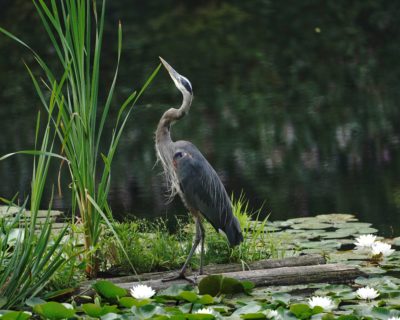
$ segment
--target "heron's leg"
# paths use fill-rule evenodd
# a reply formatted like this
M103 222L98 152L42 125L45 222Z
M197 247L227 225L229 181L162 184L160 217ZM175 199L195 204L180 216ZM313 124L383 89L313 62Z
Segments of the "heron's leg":
M187 258L180 272L180 274L184 274L186 270L187 266L193 255L202 238L202 227L200 221L201 220L197 217L195 217L195 221L196 229L195 239L193 245Z
M167 282L165 281L170 281L178 279L185 279L191 282L193 282L193 281L185 277L185 273L187 268L187 266L201 240L202 234L202 226L200 222L199 217L195 216L196 231L195 238L193 245L185 262L181 270L177 276L174 276L170 278L163 279L162 281Z
M205 234L205 230L199 218L198 222L201 234L201 244L200 242L201 247L200 264L199 276L203 274L204 258L204 248Z

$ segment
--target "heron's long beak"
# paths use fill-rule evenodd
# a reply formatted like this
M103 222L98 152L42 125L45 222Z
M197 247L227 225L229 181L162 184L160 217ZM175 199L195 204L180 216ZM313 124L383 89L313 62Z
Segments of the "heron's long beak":
M162 63L167 70L172 79L175 83L177 81L179 77L179 73L174 70L163 58L159 57Z

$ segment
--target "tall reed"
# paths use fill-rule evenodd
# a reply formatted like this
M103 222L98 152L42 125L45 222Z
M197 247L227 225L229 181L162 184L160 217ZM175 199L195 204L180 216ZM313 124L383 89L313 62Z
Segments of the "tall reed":
M98 6L94 0L70 0L56 1L33 0L34 4L55 51L63 76L58 77L38 54L25 43L0 27L0 31L12 38L31 50L36 60L45 73L44 87L42 81L31 75L35 88L47 111L46 91L55 92L54 98L60 119L60 125L56 128L61 147L60 153L68 160L68 167L71 175L72 205L73 211L79 211L84 228L84 239L88 262L86 272L91 277L95 277L98 270L96 252L103 219L111 218L111 211L107 203L110 184L111 164L122 133L133 106L159 70L160 65L152 74L139 92L133 91L118 109L117 119L112 132L108 149L104 154L100 152L100 145L104 138L104 127L109 115L116 84L120 61L122 45L122 27L119 23L116 63L113 79L103 106L99 99L101 56L106 6L105 0ZM54 83L62 83L62 90L54 90Z

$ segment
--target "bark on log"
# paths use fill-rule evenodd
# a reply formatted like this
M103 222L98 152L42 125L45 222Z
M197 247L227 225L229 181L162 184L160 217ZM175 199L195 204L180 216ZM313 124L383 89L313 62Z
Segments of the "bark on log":
M272 268L301 266L325 264L326 260L323 256L315 254L305 255L280 259L274 259L262 260L248 263L246 266L238 263L208 265L204 267L205 274L219 274L229 272L249 270L271 269ZM148 280L162 279L176 274L178 270L176 271L157 272L140 274L139 276L141 281ZM130 282L138 281L138 277L134 275L128 276L114 278L108 278L107 280L117 283ZM188 270L187 275L191 275L192 274L190 270Z
M222 274L223 276L235 278L239 280L248 280L253 282L256 287L279 285L288 285L314 283L344 283L349 282L360 276L366 275L355 267L341 264L325 264L325 260L322 256L314 255L307 255L294 258L260 261L249 265L255 269L261 267L266 269L243 271L221 272L213 272L207 274ZM146 276L152 276L151 280L144 281L143 277L141 283L149 285L156 290L160 290L168 287L174 284L187 284L188 282L184 280L179 280L164 282L160 279L176 274L176 272L146 274ZM108 279L122 287L128 289L138 282L135 276L127 277ZM82 294L91 295L93 292L90 287L91 282L86 282L80 289L78 294ZM234 264L229 265L224 265L221 269L232 269L237 270L238 266ZM205 275L200 276L189 276L189 278L198 283ZM208 270L215 270L215 266L209 267ZM308 264L303 266L299 263Z
M235 278L239 280L245 280L252 281L256 287L260 287L278 285L289 285L313 283L345 283L365 274L356 268L347 265L339 264L323 264L321 265L302 266L290 267L285 267L269 269L246 271L241 271L222 273L223 276ZM142 284L150 285L153 289L158 290L164 289L174 284L187 284L188 282L184 280L178 280L166 282L163 282L159 279L155 280L142 281ZM131 288L136 282L124 282L117 285L127 289ZM205 275L195 277L187 277L198 283Z

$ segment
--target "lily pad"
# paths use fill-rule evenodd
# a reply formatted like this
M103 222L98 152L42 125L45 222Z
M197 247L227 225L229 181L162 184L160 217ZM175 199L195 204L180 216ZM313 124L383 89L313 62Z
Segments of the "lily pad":
M367 228L371 226L373 224L365 222L360 222L356 221L354 222L344 222L334 223L334 227L339 229L352 228L358 229L363 228Z
M392 244L396 246L399 246L400 248L400 237L397 237L393 239Z
M327 229L333 226L331 224L315 221L308 221L310 222L306 222L292 225L292 228L295 229L302 229L307 230L312 229L310 230L321 229Z
M310 241L299 244L302 248L316 249L325 250L335 249L339 249L341 245L340 243L334 240L323 240L321 241Z
M211 275L206 277L201 280L198 286L200 294L207 294L211 296L216 296L220 294L230 294L241 293L246 292L252 288L251 284L247 281L243 283L236 279L228 277L224 277L220 275Z
M135 315L140 319L147 319L151 318L157 314L163 314L164 312L164 310L160 307L154 304L147 304L147 305L139 307L135 307L135 306L131 308L131 312Z
M353 221L357 221L357 220L354 215L350 214L338 213L334 213L330 214L321 214L316 216L317 219L325 222L336 223L339 221L344 222Z
M297 218L288 219L287 222L289 223L296 224L301 223L313 221L316 220L312 217L299 217Z
M260 304L256 302L250 302L250 303L244 306L237 309L232 315L233 316L241 315L246 314L253 313L251 314L259 313L259 310L260 312L262 308Z
M98 318L108 313L117 313L119 308L115 305L109 306L108 305L102 306L92 303L82 304L82 308L85 313L91 317Z
M156 295L159 297L178 298L179 298L180 293L184 291L193 291L193 287L187 284L174 284L172 285L166 289L161 291Z
M121 306L128 308L130 308L134 306L136 307L140 307L148 304L152 302L151 301L150 299L136 299L132 297L123 297L118 301Z
M33 308L34 312L38 313L40 315L45 318L55 320L69 318L73 317L75 315L75 311L72 309L66 308L63 304L56 302L47 302L47 303L36 305Z
M266 315L263 313L245 313L247 314L243 314L239 316L243 319L254 319L252 320L261 319L267 319Z
M325 232L322 236L322 238L329 239L335 239L346 238L350 237L356 233L357 232L355 229L351 228L348 228L344 229L339 229L335 231Z
M31 318L32 314L28 312L18 311L10 311L0 316L2 320L26 320L30 318Z
M126 296L127 294L127 290L118 286L111 282L106 280L100 280L93 284L93 288L94 288L96 292L105 298L110 299L115 299Z

